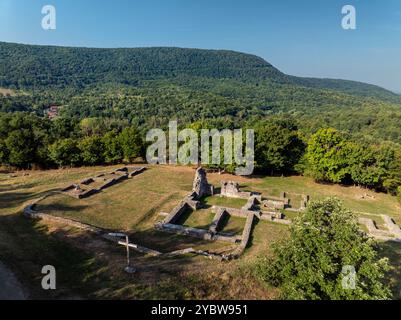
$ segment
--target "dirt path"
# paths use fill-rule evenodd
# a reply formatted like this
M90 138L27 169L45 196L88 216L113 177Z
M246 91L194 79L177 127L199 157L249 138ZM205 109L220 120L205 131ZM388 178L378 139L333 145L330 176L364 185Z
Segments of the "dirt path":
M26 298L24 291L21 285L17 279L14 275L5 265L0 262L0 300L25 300Z

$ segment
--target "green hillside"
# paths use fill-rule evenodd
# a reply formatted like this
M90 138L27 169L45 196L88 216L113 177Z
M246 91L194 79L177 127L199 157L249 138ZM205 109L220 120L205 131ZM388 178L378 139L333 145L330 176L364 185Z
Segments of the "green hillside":
M141 80L149 79L172 78L183 76L205 77L216 79L230 78L253 83L268 80L284 84L294 84L312 88L329 89L356 95L377 97L394 100L400 97L391 92L376 86L350 81L326 79L300 78L286 75L261 58L253 55L225 50L208 50L160 47L150 48L131 48L109 49L83 48L44 46L25 45L0 42L0 86L5 87L27 88L34 87L71 87L81 88L91 84L108 82L135 85Z
M90 117L111 118L146 127L162 126L172 119L178 119L183 124L201 120L212 121L218 126L238 126L271 116L285 113L301 121L300 126L307 135L323 127L331 127L373 140L386 140L401 143L401 96L379 87L362 83L342 80L303 78L286 75L261 58L256 56L232 51L171 48L100 49L25 45L0 42L0 88L11 89L14 95L0 95L0 112L26 111L42 116L50 105L64 106L60 111L63 116L81 119Z

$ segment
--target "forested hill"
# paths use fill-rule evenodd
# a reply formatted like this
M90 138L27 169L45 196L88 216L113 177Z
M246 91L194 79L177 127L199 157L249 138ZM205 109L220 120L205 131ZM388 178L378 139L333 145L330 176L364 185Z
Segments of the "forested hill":
M259 57L225 50L206 50L159 47L152 48L107 49L40 46L0 43L0 64L1 86L5 87L12 86L19 88L25 88L33 86L83 86L89 84L101 82L113 82L127 84L135 84L139 80L185 76L191 76L213 78L231 78L247 80L255 79L259 80L268 79L280 81L285 81L285 75Z
M0 87L21 89L64 88L83 89L90 85L111 83L136 86L142 80L169 79L176 79L182 77L202 77L214 79L233 79L248 83L256 83L265 81L321 89L330 89L348 94L366 97L373 97L394 102L401 102L400 96L380 87L352 81L325 79L303 78L286 75L261 58L253 55L224 50L207 50L159 47L151 48L131 48L109 49L81 48L27 45L0 42Z

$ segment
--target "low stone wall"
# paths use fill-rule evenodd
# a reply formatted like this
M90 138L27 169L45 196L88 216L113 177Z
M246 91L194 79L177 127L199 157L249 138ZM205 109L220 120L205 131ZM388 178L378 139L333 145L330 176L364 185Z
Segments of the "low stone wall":
M216 234L212 236L212 240L215 241L220 241L224 242L235 243L233 244L239 243L242 241L242 237L240 236L231 236L220 234Z
M286 205L287 207L286 201L282 200L277 200L269 199L267 200L263 200L262 203L263 207L269 208L272 209L280 210L285 209Z
M372 219L360 217L358 220L359 223L365 225L368 230L368 235L379 240L388 241L401 242L401 238L393 236L393 232L389 231L383 230L378 229ZM386 227L387 225L386 221L385 219ZM390 223L393 224L393 222Z
M287 220L282 217L283 216L281 212L276 212L268 213L264 212L260 215L260 219L263 220L278 223L282 224L289 225L292 223L291 220Z
M147 170L147 168L145 167L141 167L139 168L134 169L131 173L130 171L129 175L131 177L133 177Z
M233 216L245 218L250 214L255 214L255 211L250 210L246 210L234 208L218 206L214 205L213 207L212 205L212 210L216 210L216 212L220 210L224 210L229 214Z
M249 241L250 236L252 229L253 222L255 217L253 213L248 215L246 219L245 226L243 230L241 243L240 244L238 248L234 251L233 255L237 257L238 257L243 254L244 250L245 250L247 245Z
M257 196L250 196L246 204L242 207L242 210L249 211L254 209L256 205L260 203L260 201Z
M124 180L127 180L128 178L128 176L126 175L122 175L120 176L112 179L106 182L102 185L99 187L98 191L100 191L110 187Z
M75 185L71 184L73 185L68 185L68 186L62 189L61 188L61 192L65 192L71 190L75 188Z
M110 187L122 181L139 174L145 171L147 167L137 167L133 168L127 167L122 167L108 174L115 176L115 177L106 180L100 187L96 188L91 188L87 190L73 192L77 185L76 184L72 184L61 190L61 191L70 196L79 199L83 199L98 193L105 189ZM94 177L83 179L78 185L89 186L107 175L103 173ZM132 168L132 172L128 171Z
M390 233L391 233L396 237L401 239L401 230L399 226L395 224L395 223L392 218L386 215L382 215L382 218L384 222Z
M209 231L210 233L215 234L217 233L223 219L227 214L227 211L224 209L219 209L216 214L211 225L210 224Z
M186 201L181 201L170 213L164 220L163 223L166 224L174 224L181 216L186 210L190 210L191 208Z
M42 198L36 201L35 203L31 204L24 208L23 213L24 216L33 219L42 220L46 222L51 222L65 224L65 225L84 230L97 234L101 234L105 232L105 230L86 224L70 219L63 218L54 216L47 214L38 212L34 210L37 202L38 202L44 199Z
M198 210L202 206L200 201L197 200L197 196L194 192L190 194L183 200L194 210Z
M233 198L237 198L248 199L253 194L250 192L244 192L240 191L238 183L233 181L222 181L221 184L221 196L223 196Z
M85 185L89 185L89 184L94 182L94 179L92 178L88 178L83 180L79 183Z
M205 240L212 241L220 241L234 243L238 243L238 238L234 236L228 236L216 234L210 234L209 230L187 227L180 225L172 224L158 223L154 225L156 229L162 231L182 235L194 237Z
M368 230L369 233L373 235L382 236L391 236L391 234L387 231L383 230L379 230L372 219L360 217L358 220L360 224L361 224L365 225Z
M170 223L157 223L155 226L157 230L173 233L195 237L207 240L206 234L207 235L208 234L208 230L193 228L189 227L185 227L181 225L178 225Z

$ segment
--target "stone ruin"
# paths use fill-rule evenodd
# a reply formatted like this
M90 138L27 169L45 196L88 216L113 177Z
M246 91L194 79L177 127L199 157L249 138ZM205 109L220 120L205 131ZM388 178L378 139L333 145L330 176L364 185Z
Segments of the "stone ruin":
M84 179L78 183L72 184L61 190L62 193L68 195L77 199L81 199L89 197L100 192L105 189L110 187L122 181L133 177L145 171L147 169L144 167L122 167L112 172L104 174L100 174L94 177Z
M192 190L197 199L200 199L205 196L210 196L214 194L213 186L208 183L206 175L206 171L201 167L196 170L195 178L193 184L193 190Z
M281 210L285 209L288 204L285 200L279 200L270 199L266 200L263 200L262 203L263 209L272 210Z
M229 254L225 254L225 260L239 257L245 249L249 240L255 216L260 219L277 222L284 224L289 224L290 220L285 220L283 214L277 210L268 212L261 209L263 206L262 195L258 193L246 192L241 191L238 183L231 181L225 181L221 182L221 191L220 195L226 197L247 199L247 203L241 209L218 206L212 206L211 210L216 213L208 229L202 229L187 227L177 224L181 216L188 210L197 210L203 206L199 200L205 196L209 196L214 194L213 186L208 183L205 170L202 168L198 168L195 175L192 193L187 196L169 213L163 214L166 217L161 221L155 224L155 228L161 231L200 238L204 240L229 242L235 245ZM244 228L241 235L229 234L223 232L223 222L227 216L232 216L244 218ZM285 199L275 205L275 207L284 207L284 204L288 204L288 199Z
M310 201L310 199L309 195L302 195L302 201L301 199L300 209L301 211L306 210L308 202Z
M392 218L387 215L378 215L378 217L381 217L387 230L381 229L378 228L375 221L371 219L363 217L358 217L358 222L366 227L370 236L377 239L387 241L392 241L401 242L401 231L400 227L396 224Z
M217 208L215 216L211 224L208 229L202 229L187 227L176 224L179 219L186 211L191 209L195 211L202 207L200 199L205 196L210 196L214 194L214 187L207 182L206 171L202 168L198 168L195 175L192 193L185 197L170 213L166 214L164 220L155 224L155 228L161 231L200 238L204 240L230 242L228 243L236 244L235 249L235 255L231 254L220 256L220 258L226 260L237 257L243 251L237 248L245 248L249 238L249 234L251 231L251 226L245 226L244 230L241 236L222 233L221 228L222 222L227 215L231 215L231 212L225 208L219 209ZM238 215L245 218L249 216L247 223L252 225L254 215L254 211L248 211ZM212 254L207 254L210 256L215 256ZM246 243L243 243L245 239Z
M251 196L251 192L241 192L239 188L239 184L237 182L231 181L222 181L221 184L221 193L220 191L221 196L229 197L234 198L240 198L247 199Z

